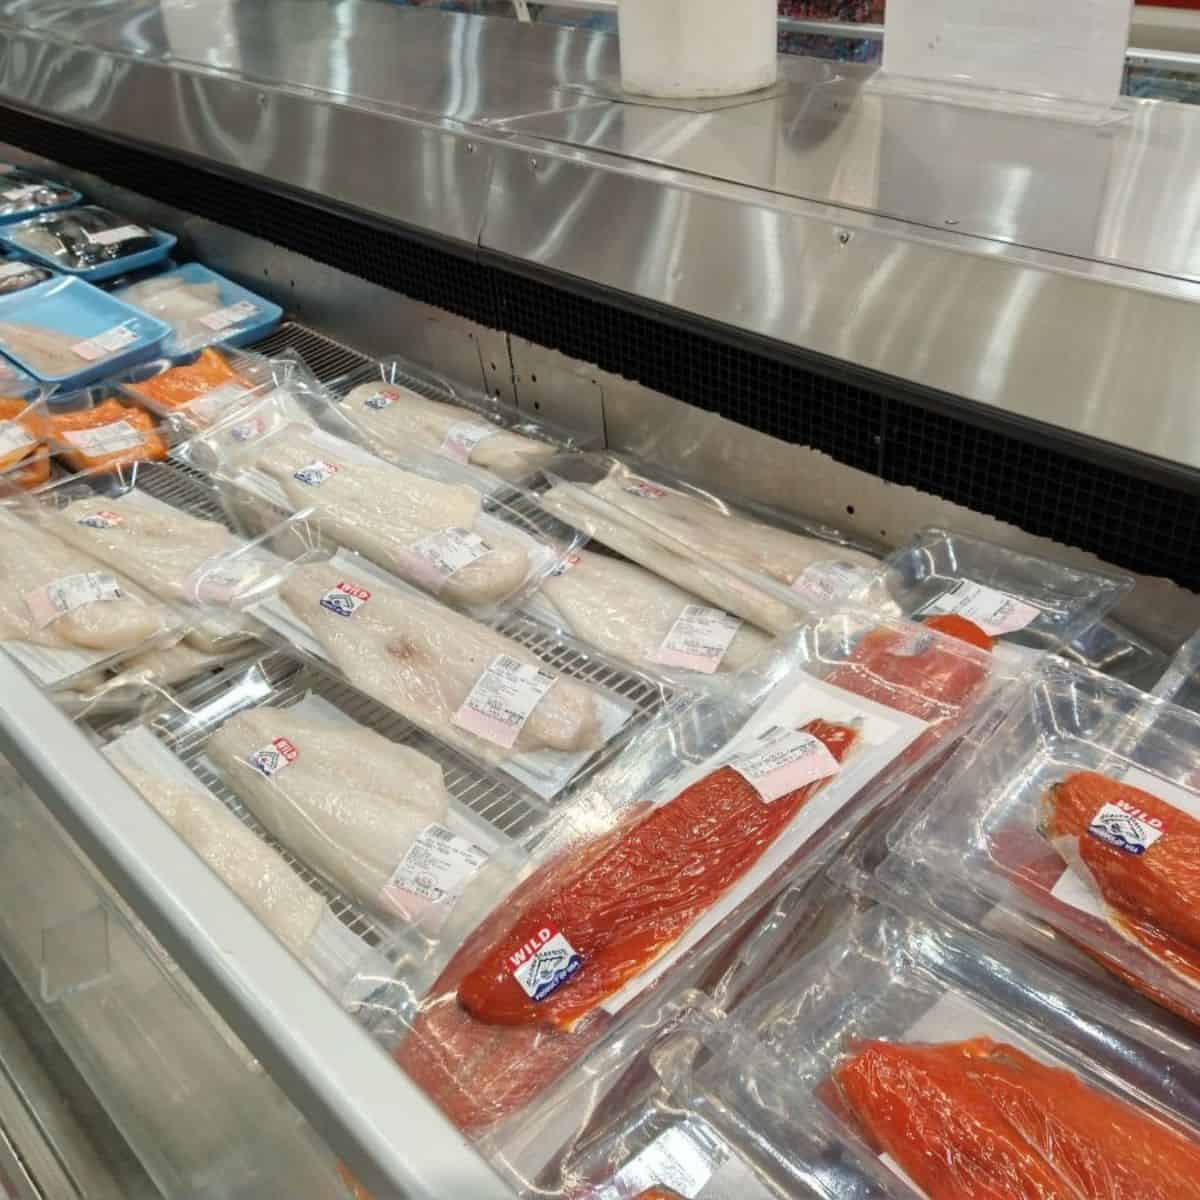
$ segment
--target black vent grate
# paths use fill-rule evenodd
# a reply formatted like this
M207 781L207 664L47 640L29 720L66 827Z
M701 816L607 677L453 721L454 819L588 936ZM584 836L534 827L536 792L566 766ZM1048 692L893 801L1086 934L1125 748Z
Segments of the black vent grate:
M1043 428L1021 428L997 414L945 409L945 398L739 334L592 290L579 281L527 273L514 264L466 253L463 247L379 227L365 216L266 191L258 185L0 107L0 139L189 212L222 223L412 297L569 355L774 436L823 451L843 463L913 486L1059 541L1093 551L1116 565L1151 575L1164 575L1200 591L1200 495L1153 463L1132 459L1098 445L1085 448Z

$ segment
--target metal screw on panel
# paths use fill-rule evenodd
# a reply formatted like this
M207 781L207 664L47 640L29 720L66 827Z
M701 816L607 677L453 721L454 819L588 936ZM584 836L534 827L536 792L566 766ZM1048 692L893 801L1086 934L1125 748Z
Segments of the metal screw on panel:
M848 231L843 231L845 230L839 232L838 239L841 245L847 245L850 241L853 235Z
M258 95L258 104L262 107L266 107L268 102L268 98L266 94L260 92Z
M539 159L535 157L531 157L529 163L531 170L537 171L540 167L540 163Z
M476 145L473 143L466 143L466 149L467 153L472 154L476 153Z
M955 226L959 223L958 219L946 218L943 223L948 226Z

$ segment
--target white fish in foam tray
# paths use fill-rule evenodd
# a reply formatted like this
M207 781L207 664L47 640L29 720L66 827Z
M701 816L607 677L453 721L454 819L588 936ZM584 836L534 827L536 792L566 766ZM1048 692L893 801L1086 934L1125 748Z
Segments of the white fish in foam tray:
M509 638L447 608L368 579L369 598L344 616L321 603L344 583L357 586L334 566L319 564L297 568L284 583L280 594L293 614L308 627L329 656L354 685L430 733L491 762L500 761L511 753L456 725L454 719L481 676L500 655L547 672L542 661ZM511 752L547 750L574 752L597 750L604 744L599 711L592 690L559 675L525 720Z
M481 504L477 490L426 478L380 461L374 467L338 455L297 428L266 442L255 465L282 485L290 503L298 509L313 508L317 514L323 536L360 553L403 578L414 578L414 545L442 530L474 530L480 516ZM487 553L450 574L436 591L440 597L453 603L474 606L500 602L522 586L531 567L528 552L517 542L487 532ZM320 483L307 484L296 477L315 462L335 469L319 471Z

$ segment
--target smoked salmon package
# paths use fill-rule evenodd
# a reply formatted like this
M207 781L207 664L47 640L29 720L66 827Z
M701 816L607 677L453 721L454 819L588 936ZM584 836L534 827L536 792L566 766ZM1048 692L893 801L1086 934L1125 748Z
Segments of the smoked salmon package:
M482 395L395 355L366 365L332 381L329 386L339 401L339 409L355 431L354 439L378 456L401 467L409 467L412 451L439 456L458 479L488 494L502 488L506 482L518 482L563 450L580 448L578 435L539 420L494 398Z
M102 387L53 395L48 402L44 431L47 442L58 454L61 462L75 470L85 472L103 469L114 469L144 461L161 461L167 458L172 440L169 431L161 428L156 417L139 407L126 404Z
M45 485L51 478L54 455L46 440L45 426L46 406L44 398L27 399L0 395L0 498L34 490Z
M915 618L939 614L956 614L968 618L994 638L1031 651L1054 651L1069 643L1106 615L1134 585L1131 576L1094 568L1084 568L1006 548L980 538L936 528L920 530L911 543L887 556L877 577L855 598L872 606L894 602L904 615Z
M534 849L537 864L516 890L471 933L424 999L396 1051L397 1061L466 1132L479 1134L519 1111L611 1032L639 1026L659 987L675 987L706 958L711 962L795 874L838 848L860 820L890 797L946 737L964 726L986 701L991 663L982 647L930 628L901 623L880 625L870 614L841 614L795 632L784 655L768 656L761 668L744 672L719 695L704 694L652 724L614 763L568 795L559 820ZM951 618L939 619L949 629L971 634Z
M1073 967L1080 953L1153 1000L1194 1023L1200 1015L1200 716L1172 704L1053 657L1036 664L1017 699L984 740L965 740L939 776L927 802L893 832L877 881L899 896L932 905L961 921L1000 928Z
M548 575L565 568L584 541L581 535L509 488L503 496L487 496L454 478L437 455L414 450L409 468L393 465L360 445L321 426L319 411L303 420L276 396L253 404L265 431L247 434L235 456L225 455L214 475L228 507L246 515L246 520L285 522L293 515L304 538L316 534L331 552L341 547L361 554L383 573L411 584L461 610L485 618L514 607Z
M605 454L562 456L543 466L539 474L525 482L548 510L587 533L593 540L704 601L718 611L768 634L780 634L837 605L846 578L862 583L872 577L878 558L829 527L740 501L735 504L655 468Z

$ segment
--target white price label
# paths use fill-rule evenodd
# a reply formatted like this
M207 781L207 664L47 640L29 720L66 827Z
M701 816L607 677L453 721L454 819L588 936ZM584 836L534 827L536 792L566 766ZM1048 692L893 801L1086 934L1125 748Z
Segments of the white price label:
M1042 609L1007 593L965 579L958 581L946 591L928 603L920 611L921 615L954 614L971 621L992 637L1023 630L1042 614Z
M335 588L327 592L321 597L319 602L322 607L337 616L349 618L372 597L370 591L345 581L339 581Z
M643 499L658 500L664 498L668 493L666 489L648 480L639 478L624 486L623 490L629 494Z
M1165 832L1162 821L1129 804L1106 803L1093 816L1088 827L1088 834L1121 850L1132 855L1143 855Z
M247 299L239 302L210 312L198 318L199 322L212 331L219 332L252 318L259 312L258 306Z
M13 261L0 264L0 280L19 277L39 269L33 265L25 262Z
M317 460L302 467L294 473L293 478L302 484L314 487L318 487L342 469L337 464L321 460Z
M493 549L483 538L471 531L455 527L439 531L424 538L407 548L405 554L409 575L424 586L436 591L457 572L492 553Z
M846 562L830 561L811 564L792 581L792 589L817 602L825 602L846 597L864 584L869 577L869 573L863 568Z
M35 443L35 440L18 421L10 421L0 424L0 456L5 456L18 452Z
M654 656L655 661L664 665L699 671L708 674L716 672L729 646L742 623L740 619L719 609L693 604L684 606Z
M383 900L411 919L434 909L440 909L443 916L463 892L470 881L488 860L488 853L439 823L430 823L417 837L383 889Z
M102 333L76 343L70 348L78 357L90 362L99 360L114 354L138 341L138 334L126 325L121 325Z
M444 456L464 464L469 462L471 455L480 443L498 434L500 430L487 425L464 422L454 424L448 430L438 452Z
M119 514L110 510L100 510L86 514L79 518L76 523L85 527L97 529L109 529L124 525L124 518Z
M768 803L819 780L834 776L840 769L840 764L820 739L806 732L781 728L776 725L759 736L756 746L731 758L728 765L736 771L756 790L763 801Z
M44 628L60 617L88 604L118 599L123 593L114 576L104 572L90 572L65 577L28 592L24 599L38 629Z
M578 972L582 964L581 957L554 924L542 928L517 951L510 955L509 964L513 977L532 1001L539 1002L545 1000Z
M63 436L70 444L89 456L95 456L115 453L141 445L144 439L142 432L123 419L90 429L64 431Z
M246 395L250 388L243 383L227 383L197 397L187 405L187 413L205 420L212 420L220 414L221 410L234 401Z
M556 675L503 654L496 657L480 676L453 719L454 724L498 746L511 749L533 710L556 681Z
M149 236L148 230L143 227L133 224L129 224L93 233L85 230L85 236L90 243L103 246L118 245L126 241Z
M288 738L278 737L266 745L251 753L247 759L248 764L267 778L271 778L296 761L300 752Z

